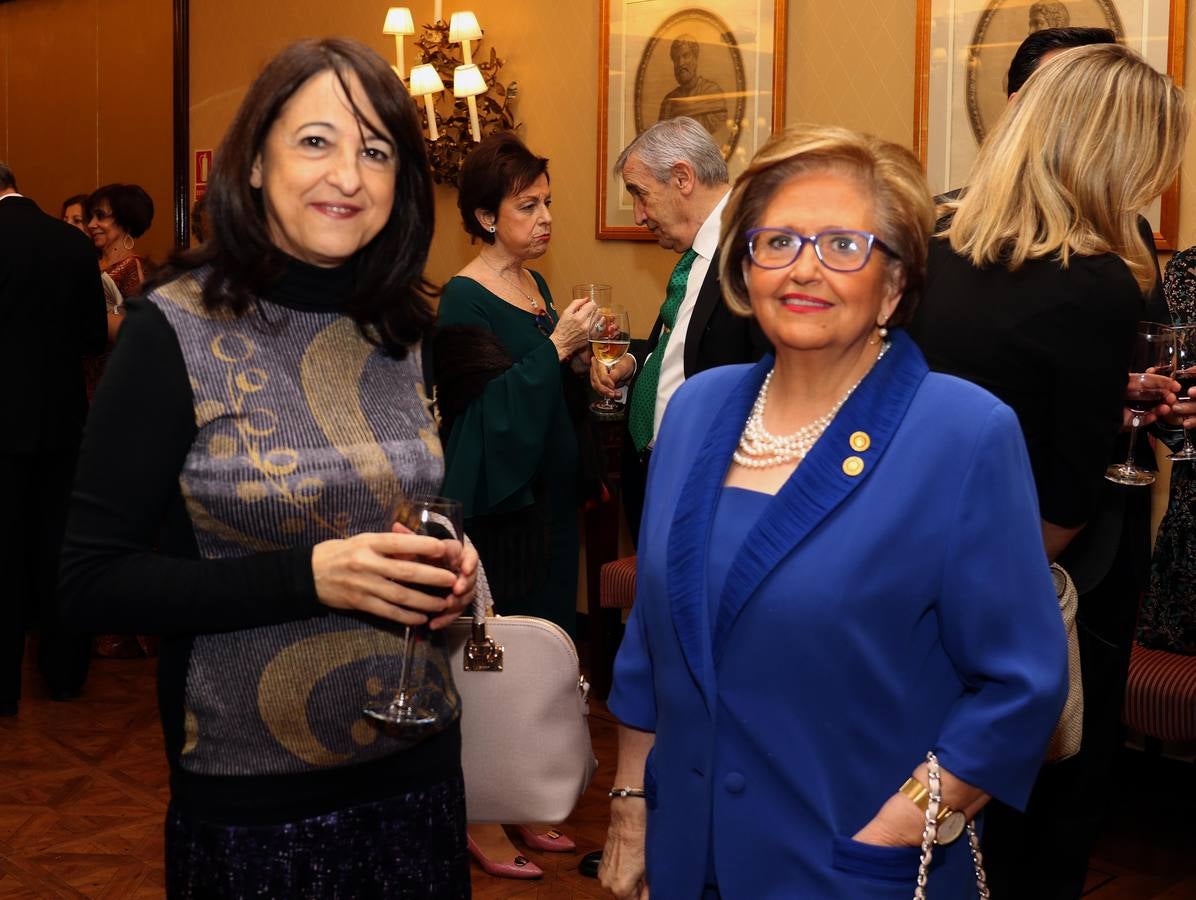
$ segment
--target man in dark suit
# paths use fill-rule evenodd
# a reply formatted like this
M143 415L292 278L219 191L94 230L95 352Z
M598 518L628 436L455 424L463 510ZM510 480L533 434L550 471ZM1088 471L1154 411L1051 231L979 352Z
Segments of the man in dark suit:
M608 372L596 359L591 365L591 381L596 392L616 398L625 386L630 386L627 419L630 445L624 454L623 481L624 504L632 536L637 538L648 460L669 399L684 380L710 367L758 360L770 347L753 320L735 316L723 303L718 277L718 247L721 215L729 193L727 165L706 129L693 118L681 117L654 123L623 150L614 167L632 198L635 222L651 230L660 246L682 255L672 273L661 309L647 342L633 342L632 351Z
M54 699L68 700L80 693L90 654L90 639L69 631L69 624L58 621L54 599L58 560L66 512L86 410L82 357L103 350L107 337L106 307L95 253L87 237L77 229L41 211L33 201L19 194L11 168L0 162L0 281L0 302L5 310L7 342L0 356L0 371L7 388L3 396L6 438L0 452L8 487L0 541L0 568L7 582L0 596L0 716L17 714L26 623L36 617L41 623L38 664Z

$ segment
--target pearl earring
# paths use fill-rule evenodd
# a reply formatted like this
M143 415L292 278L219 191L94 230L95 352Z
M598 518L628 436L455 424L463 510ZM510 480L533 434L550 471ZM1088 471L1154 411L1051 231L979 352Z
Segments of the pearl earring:
M496 225L492 224L487 227L488 232L492 234L496 232Z

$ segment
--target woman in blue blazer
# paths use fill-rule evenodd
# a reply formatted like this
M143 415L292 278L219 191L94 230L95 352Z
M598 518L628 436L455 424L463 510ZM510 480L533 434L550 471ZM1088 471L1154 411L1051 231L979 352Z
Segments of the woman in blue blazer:
M1019 806L1027 796L1066 693L1066 641L1040 534L1035 487L1017 421L1011 410L979 387L929 371L917 347L898 327L909 319L923 280L933 207L917 160L902 147L841 129L797 125L770 141L736 184L724 217L721 278L732 309L755 317L777 352L756 365L715 369L687 381L670 404L653 458L640 545L637 598L618 657L610 707L621 722L619 759L601 880L621 897L686 898L908 898L912 894L923 838L938 837L929 876L930 892L960 898L975 890L969 839L955 840L992 795ZM930 792L929 751L940 788Z

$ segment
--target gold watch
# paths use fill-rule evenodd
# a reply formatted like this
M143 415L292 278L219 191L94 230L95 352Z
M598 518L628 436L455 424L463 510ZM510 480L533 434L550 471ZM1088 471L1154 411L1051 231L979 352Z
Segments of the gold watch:
M936 820L937 825L936 844L944 846L954 842L963 832L967 824L966 817L962 811L955 810L940 802L939 810ZM912 776L900 787L899 792L909 798L924 814L929 807L930 789Z

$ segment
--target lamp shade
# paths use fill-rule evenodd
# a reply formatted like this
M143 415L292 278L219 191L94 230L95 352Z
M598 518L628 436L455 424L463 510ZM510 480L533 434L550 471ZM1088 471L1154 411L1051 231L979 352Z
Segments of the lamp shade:
M470 97L484 94L487 90L487 86L481 72L477 65L463 65L455 68L452 93L457 97Z
M410 75L410 84L409 91L412 96L420 96L434 94L444 90L444 85L434 66L430 64L422 64L412 68Z
M459 43L469 40L480 40L483 36L482 31L474 13L470 11L452 13L450 22L449 43Z
M395 35L411 35L415 33L413 18L409 8L403 7L393 7L388 9L384 24L383 33Z

